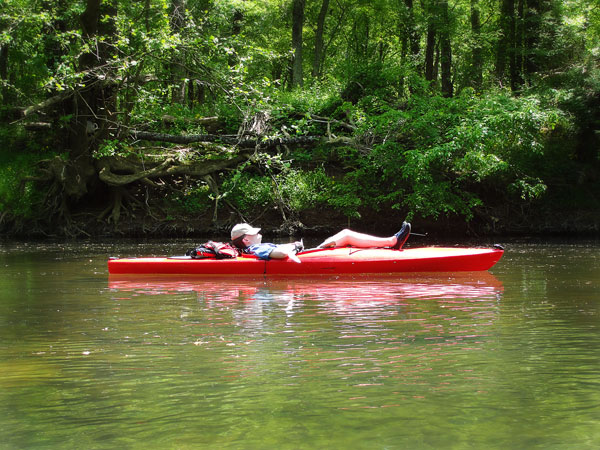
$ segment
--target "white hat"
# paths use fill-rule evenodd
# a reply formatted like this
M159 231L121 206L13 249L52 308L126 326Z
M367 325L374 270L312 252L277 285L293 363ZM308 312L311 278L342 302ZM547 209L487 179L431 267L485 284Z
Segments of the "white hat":
M234 226L231 231L231 239L234 240L242 236L247 235L255 235L259 233L261 229L259 228L255 228L250 225L246 223L242 223Z

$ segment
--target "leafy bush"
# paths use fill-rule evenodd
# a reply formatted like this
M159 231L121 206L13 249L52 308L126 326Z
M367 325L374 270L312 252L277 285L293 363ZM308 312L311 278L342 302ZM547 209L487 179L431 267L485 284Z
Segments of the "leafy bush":
M224 197L234 205L240 212L250 217L261 213L262 209L278 207L283 208L288 212L297 213L325 204L330 196L329 192L332 187L332 182L322 169L307 171L286 168L280 172L267 175L261 175L238 171L224 181L221 187Z
M275 179L279 186L279 191L285 204L293 211L298 212L319 206L326 203L330 197L329 193L332 187L332 180L326 175L324 170L321 168L311 171L290 170L281 174Z
M31 175L32 168L35 167L35 163L39 160L38 156L25 153L16 155L6 153L3 148L0 152L0 213L9 213L14 218L28 219L36 216L35 205L40 200L42 193L36 190L32 184L22 182L24 176Z
M250 215L254 212L257 212L259 208L274 206L274 194L270 177L263 175L255 175L243 172L239 172L224 180L221 188L228 200L240 210L243 214Z
M189 214L198 214L207 211L214 203L214 197L210 190L209 186L205 183L199 181L197 184L186 189L183 193L178 195L174 200L175 204L185 212Z
M451 212L471 218L475 207L486 201L530 201L541 197L546 188L544 163L550 140L569 125L568 118L556 108L543 105L534 97L514 98L501 92L480 97L468 90L458 97L450 99L441 97L412 97L404 109L382 108L382 114L367 115L359 131L364 136L369 135L378 142L368 154L358 154L355 162L358 166L333 191L338 196L329 203L354 208L361 204L367 204L375 208L395 208L434 217Z

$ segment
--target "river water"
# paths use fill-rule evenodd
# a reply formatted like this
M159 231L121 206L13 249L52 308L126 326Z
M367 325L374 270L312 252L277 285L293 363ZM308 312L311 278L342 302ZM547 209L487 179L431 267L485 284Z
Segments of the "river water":
M109 278L105 264L109 256L179 255L189 242L4 243L0 247L0 449L139 449L305 449L595 449L600 447L600 243L596 241L547 242L507 241L505 257L489 272L458 275L448 274L358 278L136 278Z

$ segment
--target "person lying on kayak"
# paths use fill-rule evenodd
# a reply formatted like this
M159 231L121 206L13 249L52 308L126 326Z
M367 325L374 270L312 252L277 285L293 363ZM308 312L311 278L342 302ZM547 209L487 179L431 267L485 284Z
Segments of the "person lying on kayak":
M297 252L302 250L303 246L300 242L296 242L288 244L282 244L262 243L262 235L258 232L262 229L253 227L245 223L241 223L234 226L231 231L231 239L234 246L243 252L255 255L259 258L264 260L275 259L282 259L289 258L295 262L300 263L300 259L296 255Z
M368 248L377 247L375 248L387 247L400 250L410 235L411 225L407 222L403 222L401 229L394 235L390 237L378 237L345 229L328 238L319 245L318 248L342 247L351 246L361 248Z
M234 226L231 231L231 239L233 244L239 249L247 253L253 254L262 259L280 259L289 258L296 262L301 262L295 254L303 249L302 243L298 242L287 244L282 244L262 243L262 235L258 232L262 229L253 227L245 222ZM411 227L410 223L404 222L400 230L394 235L390 237L378 237L345 229L334 235L328 238L318 246L319 248L340 247L351 246L360 248L381 247L389 247L393 249L400 249L404 245L410 234Z

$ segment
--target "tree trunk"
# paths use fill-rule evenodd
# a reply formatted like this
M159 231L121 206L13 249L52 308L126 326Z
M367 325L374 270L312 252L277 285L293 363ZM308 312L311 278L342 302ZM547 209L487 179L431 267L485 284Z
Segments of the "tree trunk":
M419 42L419 38L416 27L416 23L414 15L413 0L404 0L405 5L407 9L408 14L406 26L407 30L407 35L409 43L410 50L410 54L415 57L419 54L420 49Z
M303 36L302 36L304 20L304 16L305 0L293 0L292 21L292 47L294 51L292 65L292 80L291 85L292 87L303 86L303 72L302 68L303 64Z
M514 0L502 0L499 22L500 33L500 37L497 43L496 54L496 68L495 66L496 77L501 86L503 85L506 77L507 60L511 60L514 53Z
M352 44L354 49L352 57L358 62L363 63L367 61L369 57L370 47L370 17L363 13L356 18L353 26L352 39Z
M438 37L435 48L435 57L433 67L433 75L432 73L433 80L438 80L439 78L440 55L440 40Z
M321 6L317 22L317 25L315 33L315 47L313 65L312 72L312 76L316 78L320 77L322 73L322 66L324 55L323 56L324 42L324 30L325 20L329 7L329 0L323 0Z
M181 53L175 53L172 58L172 63L170 68L172 81L172 102L176 104L184 104L185 100L186 84L184 80L187 78L184 67L185 65L185 54ZM186 5L186 0L171 0L171 8L170 25L171 29L174 34L180 33L184 25Z
M526 75L528 78L533 74L537 73L539 69L538 58L536 54L538 50L539 42L539 35L541 26L542 0L527 0L527 11L525 15L524 58L524 66Z
M435 63L436 33L435 26L432 18L429 18L427 29L426 47L425 64L425 79L432 82L435 78L434 74L435 72Z
M232 27L231 32L232 36L238 36L241 32L244 18L244 14L242 10L235 8L232 19ZM235 52L230 52L228 59L228 63L230 67L234 67L239 61L238 56Z
M151 11L150 0L145 0L144 7L144 20L146 32L150 32L150 15Z
M511 87L514 92L519 92L524 83L523 70L524 23L523 19L524 7L524 0L518 0L517 7L517 15L515 21L514 48L511 70Z
M70 159L66 169L65 193L69 197L77 199L86 194L88 190L88 185L96 176L92 155L100 139L109 136L109 125L114 123L114 88L108 84L102 83L94 69L105 64L111 53L111 47L109 43L114 32L114 24L112 19L116 16L116 9L108 3L97 0L87 0L85 10L80 17L83 38L90 43L91 50L81 55L79 61L80 71L88 73L83 80L85 87L72 100L74 120L71 130L69 147Z
M0 44L0 81L7 82L8 80L8 44ZM8 103L8 95L9 91L4 82L0 84L0 98L5 105Z
M74 96L74 106L76 117L75 135L74 139L75 145L71 145L72 157L90 156L97 145L98 138L102 138L108 136L108 128L115 110L113 94L114 86L102 82L94 69L105 64L112 54L112 46L108 45L115 32L113 19L116 15L116 9L110 3L100 0L87 0L86 8L80 17L84 39L90 43L90 51L82 54L79 60L79 67L81 72L86 72L84 79L84 85L88 87L80 91L79 95Z
M240 34L244 17L243 11L239 9L235 9L233 16L232 23L232 35L236 36Z
M483 71L482 73L483 60L481 38L480 5L478 0L471 0L471 29L473 44L471 59L471 74L470 84L474 89L478 91L481 89L483 80Z
M444 0L441 4L442 20L443 21L440 34L441 67L441 84L442 94L446 97L453 97L453 85L451 72L452 60L452 56L450 36L450 25L448 11L448 2Z

